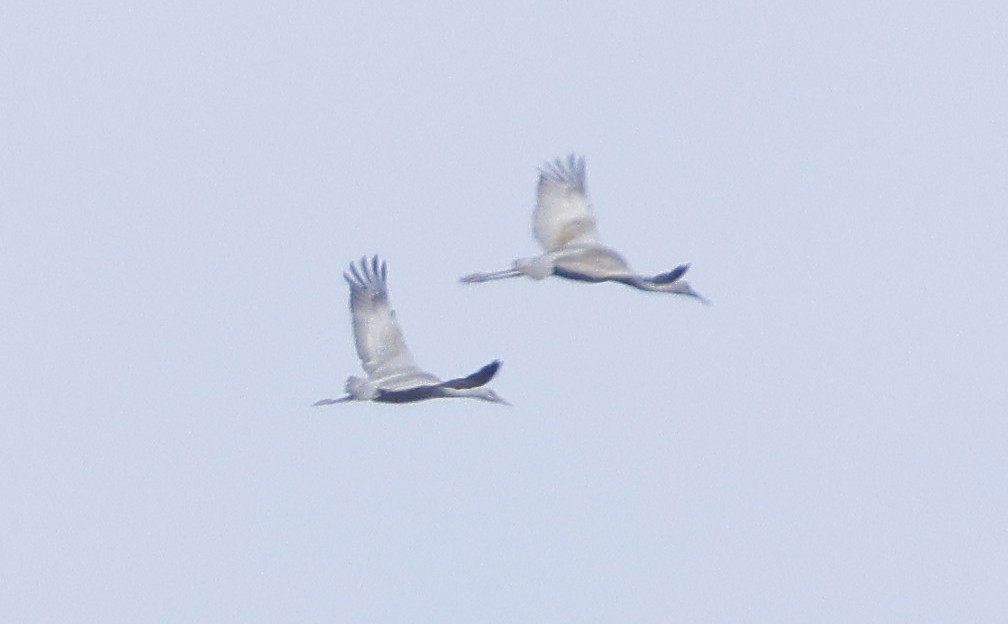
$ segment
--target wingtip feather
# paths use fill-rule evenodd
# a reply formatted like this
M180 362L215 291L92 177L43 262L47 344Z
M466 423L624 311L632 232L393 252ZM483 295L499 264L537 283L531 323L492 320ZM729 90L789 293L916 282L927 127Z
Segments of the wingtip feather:
M539 169L540 175L540 185L546 182L552 182L570 186L585 193L585 180L586 162L584 157L572 152L566 158L558 157L552 161L548 161Z

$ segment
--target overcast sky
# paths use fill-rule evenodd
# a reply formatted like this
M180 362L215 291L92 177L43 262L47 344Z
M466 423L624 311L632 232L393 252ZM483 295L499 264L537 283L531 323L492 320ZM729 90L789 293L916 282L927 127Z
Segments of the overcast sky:
M980 622L1004 618L1008 584L1008 10L1003 3L749 2L249 3L14 2L0 7L0 501L0 620L13 622ZM713 305L616 286L520 279L464 286L456 278L537 253L530 220L538 166L572 151L584 155L601 237L647 275L691 261L689 280ZM492 386L514 407L457 399L398 406L359 403L311 408L317 398L340 395L346 375L359 374L342 272L352 260L376 252L388 260L391 299L418 363L444 378L466 374L497 357L505 362Z

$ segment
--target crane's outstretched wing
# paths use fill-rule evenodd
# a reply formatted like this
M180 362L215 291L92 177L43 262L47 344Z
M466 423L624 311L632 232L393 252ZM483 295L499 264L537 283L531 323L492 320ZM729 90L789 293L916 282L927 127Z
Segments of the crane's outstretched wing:
M540 170L537 194L537 204L533 216L534 234L547 252L557 251L571 245L599 244L592 208L587 196L585 181L585 159L571 154L565 162L559 158L552 163L546 163Z
M364 369L370 378L381 378L397 372L417 369L397 321L395 313L390 306L386 282L387 266L375 256L369 261L365 258L361 259L359 267L351 263L349 273L343 274L350 287L350 304L353 320L356 348Z

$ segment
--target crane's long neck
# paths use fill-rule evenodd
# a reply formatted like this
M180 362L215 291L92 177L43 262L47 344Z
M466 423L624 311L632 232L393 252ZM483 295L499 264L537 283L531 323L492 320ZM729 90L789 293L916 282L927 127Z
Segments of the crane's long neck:
M522 273L516 269L510 269L486 273L474 273L463 277L459 280L464 283L476 283L522 276Z

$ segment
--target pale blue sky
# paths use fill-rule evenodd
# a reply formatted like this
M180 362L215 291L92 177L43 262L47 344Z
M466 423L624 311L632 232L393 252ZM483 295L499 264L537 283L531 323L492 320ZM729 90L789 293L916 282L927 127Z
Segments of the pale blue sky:
M1003 3L553 3L85 3L12 2L0 8L0 280L6 293L0 311L0 500L0 620L14 622L976 622L1003 618L1008 584L1008 278L1008 11ZM538 165L572 150L585 155L601 236L645 274L692 262L689 280L714 306L608 285L519 280L463 287L456 278L537 252L529 224ZM342 272L350 261L377 252L388 260L393 303L418 362L444 377L466 373L497 357L505 363L493 385L514 408L468 401L310 408L357 372Z

